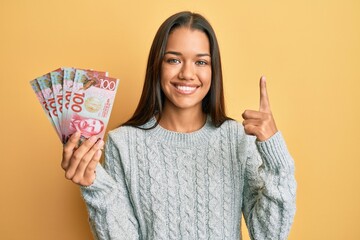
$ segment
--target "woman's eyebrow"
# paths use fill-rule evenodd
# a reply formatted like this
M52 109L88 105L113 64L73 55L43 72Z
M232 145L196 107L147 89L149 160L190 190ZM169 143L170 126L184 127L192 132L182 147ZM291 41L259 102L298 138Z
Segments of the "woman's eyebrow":
M172 51L168 51L164 53L164 55L168 54L179 55L177 56L183 55L179 52Z
M164 53L164 55L169 54L178 55L176 56L181 56L182 54L182 53L174 51L168 51ZM198 53L200 54L196 54L196 56L201 57L206 56L210 57L210 54L208 53Z

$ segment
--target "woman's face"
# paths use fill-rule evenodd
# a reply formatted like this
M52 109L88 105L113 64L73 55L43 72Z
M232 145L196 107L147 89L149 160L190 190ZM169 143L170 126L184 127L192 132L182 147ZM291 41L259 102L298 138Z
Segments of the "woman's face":
M169 36L162 64L161 75L161 87L166 97L165 108L180 109L188 109L201 110L201 105L202 101L210 89L211 81L211 67L210 46L208 38L202 31L191 29L185 27L181 27L174 30Z

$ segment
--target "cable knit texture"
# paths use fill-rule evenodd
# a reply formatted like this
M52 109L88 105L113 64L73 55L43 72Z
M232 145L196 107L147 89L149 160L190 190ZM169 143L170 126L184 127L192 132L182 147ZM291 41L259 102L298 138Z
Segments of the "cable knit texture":
M213 127L210 118L200 130L190 133L179 133L166 130L159 125L152 130L144 130L132 127L121 127L110 132L106 145L104 166L98 165L95 182L90 186L81 188L83 197L87 205L94 237L98 239L127 240L140 239L144 240L203 239L225 239L236 240L241 239L241 213L244 215L251 239L286 239L294 218L296 183L294 177L294 165L280 131L265 142L257 142L255 138L244 133L243 126L232 120L227 121L218 128ZM155 122L154 117L144 127L152 126Z

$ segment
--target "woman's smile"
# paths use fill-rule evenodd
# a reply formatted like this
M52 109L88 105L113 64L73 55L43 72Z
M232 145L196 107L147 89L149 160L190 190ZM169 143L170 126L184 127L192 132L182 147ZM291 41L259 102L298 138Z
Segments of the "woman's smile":
M197 90L199 86L191 85L185 85L176 83L172 83L172 84L177 90L180 94L183 94L188 95L192 94Z

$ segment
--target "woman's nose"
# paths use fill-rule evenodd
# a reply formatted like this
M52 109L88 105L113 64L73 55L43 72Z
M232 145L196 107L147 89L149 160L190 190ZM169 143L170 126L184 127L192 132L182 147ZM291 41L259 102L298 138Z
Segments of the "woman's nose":
M184 64L181 69L179 73L179 79L184 80L193 80L194 78L195 70L193 65L189 62L188 63L184 63Z

